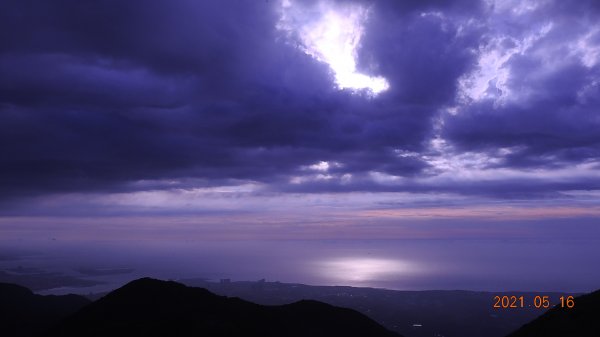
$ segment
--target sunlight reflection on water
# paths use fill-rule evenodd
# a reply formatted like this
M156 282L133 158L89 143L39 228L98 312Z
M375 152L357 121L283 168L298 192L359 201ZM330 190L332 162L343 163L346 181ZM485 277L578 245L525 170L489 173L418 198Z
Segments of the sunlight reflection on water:
M64 289L60 292L72 291L79 293L113 289L131 280L145 276L166 279L201 278L215 280L226 278L236 281L266 280L317 285L343 285L375 287L406 290L472 290L505 291L511 290L584 292L596 289L600 283L600 270L595 268L600 257L597 239L580 240L400 240L250 241L73 241L0 241L0 271L15 268L36 268L47 273L60 273L74 277L106 282L94 288ZM82 268L101 269L125 268L132 269L131 273L98 277L84 275L79 272ZM15 255L19 248L23 253Z
M342 258L338 259L328 260L316 263L315 269L325 277L341 284L346 284L356 282L366 282L370 281L400 278L409 273L415 272L415 268L411 263L398 260L374 258Z

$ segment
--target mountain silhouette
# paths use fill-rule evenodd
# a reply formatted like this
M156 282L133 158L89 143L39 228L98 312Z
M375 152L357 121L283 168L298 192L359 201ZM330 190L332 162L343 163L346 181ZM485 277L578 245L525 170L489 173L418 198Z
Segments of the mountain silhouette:
M74 313L86 305L91 302L84 297L75 295L57 296L43 296L34 294L28 289L24 287L12 284L0 283L0 335L7 337L25 337L37 335L47 330L62 319Z
M212 282L205 279L183 279L178 281L188 286L204 288L218 295L241 298L251 302L266 305L280 305L292 303L304 299L310 299L341 307L353 309L366 315L390 330L412 337L503 337L543 314L538 308L525 308L518 310L502 310L494 309L491 304L495 295L523 296L528 301L533 301L534 296L547 296L554 298L567 295L563 293L519 292L500 293L494 292L445 290L441 291L409 291L343 286L320 286L260 281L234 281Z
M81 310L50 331L46 336L50 337L109 336L234 336L293 337L308 336L312 337L339 336L399 337L399 335L386 329L367 317L353 310L336 307L316 301L301 301L291 304L279 306L264 306L245 301L238 298L230 298L216 295L202 288L193 288L174 282L144 278L132 282L112 292Z
M558 305L548 311L538 318L520 328L520 329L509 335L507 337L596 337L600 336L600 290L592 293L574 298L575 304L573 308L563 308Z

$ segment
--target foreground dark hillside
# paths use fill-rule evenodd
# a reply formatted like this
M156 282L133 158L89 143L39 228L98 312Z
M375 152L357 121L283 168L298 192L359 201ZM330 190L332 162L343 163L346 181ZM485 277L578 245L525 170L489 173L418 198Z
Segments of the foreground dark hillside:
M13 284L0 283L0 336L11 337L20 337L33 336L42 333L62 319L74 313L91 302L84 297L75 295L57 296L44 296L33 294L29 289Z
M387 330L372 320L354 310L341 308L314 301L303 301L281 306L263 306L235 298L229 298L215 295L204 289L187 287L181 284L145 278L132 282L89 305L63 322L46 336L76 337L83 336L229 336L295 337L348 336L392 337L400 335Z
M571 309L563 308L556 306L535 320L525 325L521 328L507 337L536 337L540 336L547 337L596 337L600 336L600 290L575 298L575 306Z
M410 337L430 337L434 336L455 337L503 337L543 314L546 310L529 307L517 309L505 309L501 310L493 308L495 295L511 295L524 296L530 304L535 296L548 296L554 300L567 294L561 293L522 292L499 293L472 291L404 291L343 286L316 286L261 281L213 282L201 279L185 279L180 281L186 285L204 288L218 295L241 298L251 302L266 305L279 305L291 303L304 299L310 299L341 307L354 309L366 315L391 330Z

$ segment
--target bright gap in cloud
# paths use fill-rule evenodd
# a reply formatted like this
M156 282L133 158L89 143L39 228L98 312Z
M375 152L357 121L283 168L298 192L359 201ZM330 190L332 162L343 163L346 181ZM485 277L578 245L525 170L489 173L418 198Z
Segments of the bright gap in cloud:
M358 72L356 61L357 53L364 30L363 26L369 10L357 4L337 4L330 1L320 1L311 6L297 3L287 0L282 0L280 4L280 18L276 28L286 33L289 39L295 40L302 51L321 62L327 63L335 75L336 86L340 89L365 90L372 95L376 95L388 89L389 85L388 81L380 76L374 77Z

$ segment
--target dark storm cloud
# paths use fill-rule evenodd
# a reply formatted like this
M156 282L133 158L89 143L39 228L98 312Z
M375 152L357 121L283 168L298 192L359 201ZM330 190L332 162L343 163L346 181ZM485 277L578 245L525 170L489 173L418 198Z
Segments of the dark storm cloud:
M480 37L476 34L477 30L458 33L463 20L455 20L451 13L445 16L436 12L410 12L409 16L395 17L395 12L375 12L367 28L374 33L363 45L363 60L373 59L377 61L379 70L388 77L398 101L406 108L425 107L439 107L452 101L456 92L456 79L472 66L473 55L470 50L478 45Z
M452 30L443 32L439 22L418 20L417 14L407 26L374 19L364 44L364 56L392 81L392 89L375 100L335 90L327 66L312 59L284 41L275 28L277 18L273 3L241 1L64 1L6 1L1 5L0 108L2 190L5 195L20 191L114 189L130 181L192 177L222 182L231 179L246 179L267 182L285 181L288 174L298 171L299 167L323 160L343 162L346 172L383 171L398 175L414 174L427 165L420 160L399 158L390 154L395 147L419 152L431 131L431 119L438 106L452 97L455 80L470 61L461 50L467 42L454 40ZM448 55L440 62L434 62L439 52ZM425 34L431 42L421 45ZM400 82L402 71L408 75Z
M464 151L496 152L500 146L513 149L493 164L500 167L544 166L558 159L570 164L597 157L597 119L593 113L598 106L598 66L587 67L574 55L554 70L528 53L513 56L507 64L513 74L533 74L510 77L509 87L533 89L525 99L500 106L484 100L458 107L456 116L445 116L440 124L440 113L457 102L460 79L475 70L480 49L498 32L523 37L529 28L523 20L501 25L493 21L494 9L487 2L455 1L364 1L371 9L358 57L360 70L387 78L391 88L374 99L337 90L328 66L309 57L276 29L278 1L67 1L3 1L0 7L0 191L4 198L23 193L161 188L161 181L177 181L177 187L234 184L240 181L258 181L275 190L321 191L370 190L447 191L491 194L489 184L441 182L436 186L419 182L382 185L371 180L372 172L410 179L428 179L439 169L432 157L445 154L431 148L431 139L440 135L448 139L457 155ZM569 12L556 2L528 14L534 21L549 17L556 19L556 27L530 50L545 54L548 47L580 35L590 24L571 25L572 20L593 7L595 2L579 2ZM340 164L331 166L325 181L306 167L322 161ZM520 186L557 188L533 181ZM294 177L306 178L306 184L289 185ZM344 175L355 178L342 184ZM148 186L137 181L157 181Z

